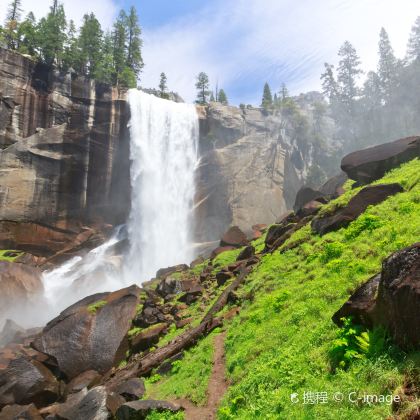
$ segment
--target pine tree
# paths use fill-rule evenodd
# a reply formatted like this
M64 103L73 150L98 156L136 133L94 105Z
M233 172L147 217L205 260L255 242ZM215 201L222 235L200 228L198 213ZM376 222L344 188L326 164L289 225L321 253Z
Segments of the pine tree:
M364 85L363 90L363 94L362 98L364 107L368 110L376 109L380 107L382 103L382 95L383 93L382 88L382 84L380 78L376 72L370 71L367 75Z
M64 45L66 37L65 30L67 25L63 5L58 4L57 0L54 1L46 18L41 19L38 26L40 56L44 62L50 65L55 63L59 66L61 65L64 51Z
M218 102L219 102L226 105L228 104L228 100L225 91L222 89L220 89L218 96Z
M6 42L8 48L13 50L17 49L18 43L18 33L19 23L22 11L21 6L21 0L13 0L9 5L6 17L5 23L4 34Z
M379 47L379 54L378 73L383 100L387 103L392 94L393 90L395 90L397 82L397 61L394 54L388 35L383 27L380 32Z
M354 102L359 94L359 90L357 86L357 80L362 72L360 68L360 60L355 49L349 41L345 41L338 53L339 57L341 57L338 68L338 80L340 91L340 99L347 107L352 114L354 111Z
M411 30L411 32L408 43L407 54L407 59L410 61L420 60L420 16L418 16Z
M99 22L93 13L85 14L83 18L83 23L80 29L80 34L78 43L80 51L82 70L83 73L93 78L97 78L97 69L98 69L102 54L101 50L103 33Z
M19 26L18 31L18 51L24 54L28 54L34 57L37 55L38 35L36 22L34 14L30 12L25 19Z
M338 85L335 79L334 72L334 66L324 62L325 72L321 74L322 88L323 93L326 98L332 103L337 99L338 95Z
M280 94L281 96L281 100L284 101L289 97L289 95L288 90L285 83L282 83Z
M215 99L213 91L211 91L209 102L215 102Z
M66 71L71 68L77 71L81 71L82 63L78 42L77 32L76 27L73 20L70 20L69 22L64 49L63 56L63 67Z
M103 39L101 50L101 58L96 68L96 79L100 82L110 84L112 84L114 79L114 71L113 50L112 35L107 31Z
M121 10L117 19L114 24L112 35L113 45L113 57L115 72L115 79L114 83L118 85L121 79L121 75L125 68L127 59L126 52L126 39L127 35L125 23L127 18L125 11Z
M168 93L167 92L167 77L165 73L163 71L160 75L160 80L159 87L160 97L164 99L168 99L169 97Z
M198 92L197 93L197 98L196 103L203 105L207 104L207 99L210 94L209 87L209 79L207 74L201 71L197 77L197 81L195 85L196 88Z
M267 82L266 82L264 86L262 99L261 106L262 108L266 109L266 110L272 106L273 102L271 91L271 90Z
M132 69L137 78L144 65L141 53L142 41L140 37L141 33L141 29L139 25L137 13L135 7L132 6L126 19L127 37L127 66Z

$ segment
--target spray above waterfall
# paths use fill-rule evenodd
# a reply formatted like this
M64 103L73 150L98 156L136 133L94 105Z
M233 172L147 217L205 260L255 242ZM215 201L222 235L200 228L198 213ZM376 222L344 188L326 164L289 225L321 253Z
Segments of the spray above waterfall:
M85 296L100 292L116 290L134 283L139 284L153 277L158 269L177 264L190 262L193 257L191 234L193 223L194 171L197 162L198 118L194 105L181 104L166 100L132 89L128 94L131 114L130 127L130 157L131 207L130 215L127 223L128 241L129 245L123 256L114 255L116 247L123 237L125 229L119 227L110 240L82 257L76 257L54 270L44 273L43 278L45 293L40 302L44 319L33 320L38 324L50 319L62 310ZM30 317L10 314L10 316L22 322ZM33 303L31 310L37 310Z
M128 224L130 247L126 268L126 274L132 282L138 283L152 277L159 268L187 261L192 258L191 237L192 206L194 194L194 170L197 160L198 118L194 105L180 104L166 100L133 89L128 92L131 115L130 128L131 180L132 194L131 211Z

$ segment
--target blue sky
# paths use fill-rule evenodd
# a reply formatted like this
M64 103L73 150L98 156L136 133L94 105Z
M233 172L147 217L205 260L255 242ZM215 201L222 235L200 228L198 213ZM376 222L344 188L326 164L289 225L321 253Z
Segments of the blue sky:
M219 87L223 87L232 103L259 103L264 82L268 81L273 91L279 90L282 82L286 83L292 94L320 88L319 78L325 61L337 63L337 50L346 38L354 44L362 60L364 71L375 69L377 58L377 40L381 25L387 29L397 55L403 58L410 28L420 13L420 1L414 0L200 0L63 0L67 15L79 22L84 12L94 11L105 28L109 28L121 7L127 8L134 4L138 11L143 29L144 46L143 51L145 66L140 82L143 87L154 87L158 85L159 75L163 70L167 75L169 88L179 92L186 100L191 101L195 98L194 80L199 71L206 71L209 75L213 88L218 81ZM42 16L47 10L51 0L22 0L25 10L33 10L37 17ZM0 13L6 9L1 5Z

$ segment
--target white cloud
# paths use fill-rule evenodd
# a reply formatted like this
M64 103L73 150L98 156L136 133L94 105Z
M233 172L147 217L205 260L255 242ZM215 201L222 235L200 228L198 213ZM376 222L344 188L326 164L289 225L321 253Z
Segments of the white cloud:
M73 19L78 27L79 26L85 13L94 12L104 29L105 28L110 28L115 17L118 11L118 8L113 0L63 0L59 1L64 5L66 16L68 20ZM37 19L39 19L47 14L52 3L52 0L22 0L23 17L30 11L32 11ZM0 19L2 23L4 21L7 9L8 0L2 0L2 4L0 8Z
M145 86L157 86L160 72L165 70L171 88L177 91L188 100L194 100L194 78L200 70L206 71L214 83L216 79L231 93L235 102L258 102L263 83L267 80L277 89L284 80L295 93L304 90L319 88L319 77L325 61L335 62L338 49L345 39L349 39L355 46L366 70L375 68L377 59L377 40L381 25L387 29L397 55L404 56L408 35L416 16L420 14L420 3L409 0L326 0L302 0L298 2L291 0L233 0L213 2L198 14L192 14L170 24L145 33L144 53L145 67L142 82Z

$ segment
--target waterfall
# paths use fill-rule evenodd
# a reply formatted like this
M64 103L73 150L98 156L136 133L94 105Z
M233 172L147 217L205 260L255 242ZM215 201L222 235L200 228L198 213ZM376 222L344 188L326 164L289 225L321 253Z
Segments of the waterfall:
M128 92L131 115L130 127L131 147L131 182L132 192L131 211L128 224L130 250L126 267L126 274L133 282L138 283L153 277L159 268L190 261L192 257L191 242L191 216L194 193L194 170L197 160L198 120L195 105L181 104L166 100L133 89Z
M45 317L43 321L47 321L71 304L88 295L95 293L116 290L134 283L139 284L153 277L158 269L181 263L189 263L193 257L191 236L194 189L194 170L197 162L198 118L194 105L182 104L158 98L135 89L131 89L128 94L131 114L130 127L130 149L131 209L127 227L129 246L128 250L121 260L113 256L114 246L121 238L123 229L118 229L110 240L81 257L76 257L43 275L46 305L42 302Z

